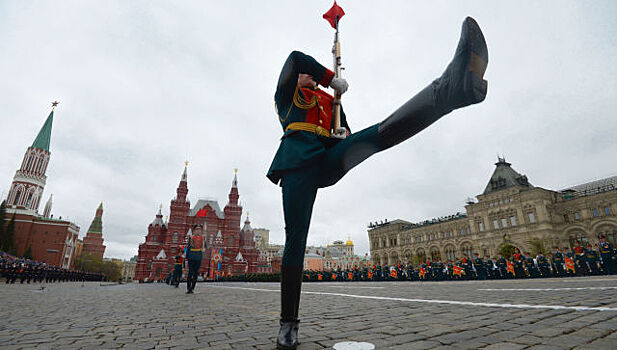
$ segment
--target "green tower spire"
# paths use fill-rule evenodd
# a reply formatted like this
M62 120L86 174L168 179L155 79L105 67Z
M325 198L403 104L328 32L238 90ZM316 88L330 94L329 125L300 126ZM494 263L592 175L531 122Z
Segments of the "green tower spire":
M47 119L38 134L31 147L44 150L49 152L51 133L53 118L54 111L53 108Z
M92 222L87 232L97 233L101 233L102 235L102 221L103 207L103 203L101 202L96 212L95 217Z

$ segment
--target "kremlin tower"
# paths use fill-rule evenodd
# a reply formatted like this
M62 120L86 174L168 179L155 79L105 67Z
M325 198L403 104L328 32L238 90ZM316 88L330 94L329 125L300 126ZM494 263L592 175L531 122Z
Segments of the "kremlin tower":
M50 158L50 144L51 134L54 112L53 108L31 146L25 152L20 168L16 171L7 199L7 207L17 209L34 214L38 213L38 209L45 185L47 177L45 174ZM53 107L58 104L55 101Z
M96 212L95 216L88 230L86 235L83 239L83 245L82 252L93 256L101 260L103 259L104 252L106 247L103 245L102 230L102 224L103 204L101 203L98 208Z
M6 201L6 222L15 217L14 243L17 249L17 255L21 256L30 247L34 260L66 268L70 268L75 257L79 227L70 221L54 218L51 213L52 201L50 195L42 215L38 213L47 178L46 172L50 159L50 149L51 133L55 108L59 102L53 102L52 109L31 146L27 148L20 166L14 176Z

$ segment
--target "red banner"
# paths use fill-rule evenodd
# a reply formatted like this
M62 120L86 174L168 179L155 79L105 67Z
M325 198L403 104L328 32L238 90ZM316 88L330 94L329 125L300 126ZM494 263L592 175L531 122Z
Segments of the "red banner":
M515 272L514 267L512 263L508 261L507 264L507 272L511 272L514 276L515 274Z
M426 273L426 270L424 268L420 267L419 269L419 273L420 277L424 278Z
M397 278L397 273L396 269L392 269L390 273L390 276L393 278Z
M333 5L330 10L323 15L323 18L327 20L335 30L337 26L337 22L343 17L345 13L341 7L335 1Z
M574 262L571 258L567 258L566 256L565 260L566 270L570 270L574 272L575 272L575 267Z
M353 280L354 278L354 277L353 273L348 273L348 280Z
M462 268L458 266L454 265L456 266L453 266L453 273L454 275L458 275L459 277L462 276Z

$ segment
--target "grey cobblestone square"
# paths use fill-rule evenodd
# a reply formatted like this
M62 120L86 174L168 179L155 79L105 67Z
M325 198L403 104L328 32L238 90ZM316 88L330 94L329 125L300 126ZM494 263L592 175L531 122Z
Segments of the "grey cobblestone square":
M336 343L346 341L370 342L380 349L600 349L617 348L617 288L600 289L583 289L588 286L617 287L617 278L611 277L507 281L439 282L430 283L401 282L304 283L300 310L300 350L331 348ZM4 306L0 311L0 348L7 349L273 349L278 326L279 300L278 283L198 283L196 295L186 295L182 288L176 289L164 284L131 284L102 286L98 283L47 284L45 291L40 291L38 285L0 285L0 300Z

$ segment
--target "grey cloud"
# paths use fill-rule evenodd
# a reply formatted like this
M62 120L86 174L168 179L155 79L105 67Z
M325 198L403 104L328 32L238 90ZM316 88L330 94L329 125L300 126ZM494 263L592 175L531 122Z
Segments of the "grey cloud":
M5 2L0 4L1 118L0 134L6 155L0 158L0 192L6 191L26 148L30 145L48 113L47 102L60 100L53 126L50 163L45 197L54 192L54 213L75 220L84 236L100 200L104 200L104 236L108 256L128 258L135 254L161 202L166 215L187 158L189 162L189 197L193 203L200 197L215 197L223 207L226 203L234 168L239 168L240 198L253 226L270 228L272 241L284 242L280 189L267 181L265 175L281 134L272 103L277 76L287 54L294 49L304 50L329 67L332 30L320 16L332 4L328 1L302 3L281 1L263 2L89 2L59 2ZM416 221L463 211L465 198L481 193L493 169L497 153L502 154L535 185L555 189L616 173L612 159L615 153L617 67L615 2L598 1L588 4L572 1L498 3L489 1L421 3L404 1L338 1L347 13L341 24L344 72L351 85L343 100L354 132L380 121L441 73L454 51L463 17L475 16L486 34L491 60L487 72L490 90L485 103L452 113L409 141L371 158L351 171L339 184L318 193L308 244L322 244L351 236L361 253L368 251L367 222L386 218Z

